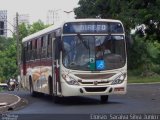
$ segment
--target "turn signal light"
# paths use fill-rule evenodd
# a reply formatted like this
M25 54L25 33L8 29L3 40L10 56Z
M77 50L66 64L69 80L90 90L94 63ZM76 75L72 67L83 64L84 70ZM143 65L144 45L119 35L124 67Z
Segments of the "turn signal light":
M124 91L124 87L116 87L118 88L114 88L114 91Z

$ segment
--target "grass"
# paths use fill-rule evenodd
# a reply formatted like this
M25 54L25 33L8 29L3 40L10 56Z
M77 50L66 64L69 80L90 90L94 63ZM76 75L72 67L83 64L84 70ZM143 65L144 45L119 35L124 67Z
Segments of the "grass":
M0 88L0 92L2 92L2 88Z
M148 77L144 77L138 76L129 75L128 78L128 83L151 83L152 81L152 83L156 82L160 82L160 76L155 76L151 77L153 76Z
M155 82L160 82L160 74L156 73L151 71L152 72L143 72L143 70L137 69L133 70L128 70L128 83L155 83L153 82L157 83ZM144 74L145 73L147 74ZM145 75L147 76L144 76Z

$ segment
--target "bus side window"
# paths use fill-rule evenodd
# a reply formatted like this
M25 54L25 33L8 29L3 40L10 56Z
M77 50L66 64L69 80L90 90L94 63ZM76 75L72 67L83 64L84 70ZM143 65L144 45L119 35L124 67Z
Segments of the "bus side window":
M35 38L32 42L32 56L34 57L32 57L34 61L36 58L36 40Z
M21 58L23 65L27 60L26 56L27 50L27 44L25 42L22 46L22 49Z
M41 39L41 46L42 54L42 58L46 58L47 52L46 53L46 48L47 44L46 46L47 40L46 42L47 38L46 40L47 36L43 36Z
M52 39L50 34L48 35L47 44L47 57L50 58L51 56L51 45L52 47L51 41Z
M44 38L45 37L41 37L41 58L43 58L43 50L44 40L43 42Z
M43 46L43 37L41 37L41 49Z
M41 57L41 38L38 38L37 41L37 59L40 59Z
M33 54L33 41L30 41L30 60L33 60L34 59Z
M62 46L61 37L59 36L57 36L55 40L55 59L59 59L60 57L60 51L62 50Z
M26 44L25 54L26 52L26 61L28 61L28 41Z
M48 35L45 35L44 46L44 57L47 58L47 45Z
M34 51L35 53L34 58L37 59L37 39L35 39L35 40L34 44L35 43L34 47Z
M30 42L31 41L27 42L27 61L30 61Z

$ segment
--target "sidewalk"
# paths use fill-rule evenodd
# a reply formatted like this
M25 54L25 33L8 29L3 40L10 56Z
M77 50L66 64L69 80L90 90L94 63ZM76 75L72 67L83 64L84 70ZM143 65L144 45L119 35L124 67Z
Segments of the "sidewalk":
M10 110L14 110L12 109L16 108L16 106L21 100L21 98L20 97L13 94L4 93L0 93L0 114L4 112L6 112Z

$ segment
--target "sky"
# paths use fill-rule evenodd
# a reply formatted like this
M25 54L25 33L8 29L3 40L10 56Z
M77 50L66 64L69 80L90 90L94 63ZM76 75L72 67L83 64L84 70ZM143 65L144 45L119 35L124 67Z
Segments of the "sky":
M11 23L13 23L13 19L15 16L17 11L20 14L29 14L30 18L30 23L36 22L36 21L40 19L41 20L45 23L46 21L47 11L50 10L56 10L61 9L65 11L71 11L76 7L78 6L78 1L80 0L0 0L0 10L7 10L8 16L8 21ZM9 28L9 25L8 26Z

